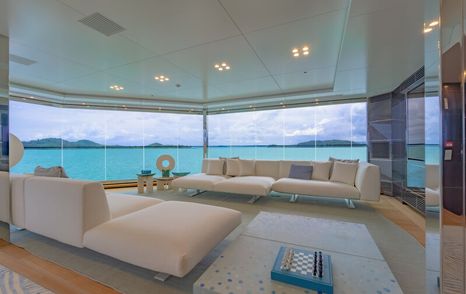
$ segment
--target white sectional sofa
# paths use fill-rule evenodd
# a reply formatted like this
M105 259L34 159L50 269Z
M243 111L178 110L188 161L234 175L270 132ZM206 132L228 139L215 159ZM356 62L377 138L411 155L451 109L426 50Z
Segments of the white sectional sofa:
M347 179L340 181L332 176L334 162L328 161L285 161L257 160L253 161L254 166L253 173L249 171L246 176L236 172L236 176L231 176L228 167L224 168L222 174L209 174L209 164L217 164L224 159L204 159L201 173L178 178L173 181L172 186L183 189L195 189L199 191L212 191L252 195L251 204L261 197L269 195L271 191L292 194L291 201L296 201L299 195L330 197L347 199L348 206L354 207L351 200L379 201L380 195L380 172L378 166L365 162L357 163L357 170L353 169L354 175L344 175ZM292 165L313 166L312 179L301 179L289 178L290 170ZM224 160L226 165L232 161Z
M11 224L76 247L85 247L129 263L161 273L163 277L170 275L181 277L185 275L221 241L241 223L241 212L224 208L200 204L172 201L163 201L152 198L122 194L106 193L100 183L57 178L51 178L31 176L11 176Z

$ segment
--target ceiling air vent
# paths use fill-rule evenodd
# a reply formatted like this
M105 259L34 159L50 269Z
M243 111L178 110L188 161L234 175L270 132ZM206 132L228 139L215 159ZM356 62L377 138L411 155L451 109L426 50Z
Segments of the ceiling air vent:
M29 66L36 63L38 62L27 58L12 54L10 54L9 57L9 61L19 64Z
M97 31L107 36L110 36L121 32L125 30L123 27L99 13L95 13L91 15L90 15L79 20L79 22L80 22Z

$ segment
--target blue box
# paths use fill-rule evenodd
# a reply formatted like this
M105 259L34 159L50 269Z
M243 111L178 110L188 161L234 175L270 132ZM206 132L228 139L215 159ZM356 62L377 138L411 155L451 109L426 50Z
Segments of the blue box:
M288 248L284 246L282 246L279 251L274 264L271 274L271 279L274 280L317 291L320 293L333 294L333 275L332 270L331 257L326 254L322 254L322 279L318 276L313 276L312 272L304 273L307 270L300 271L299 268L306 266L301 263L302 258L299 256L304 256L305 259L310 256L314 257L314 251L293 248L289 248L294 251L293 266L292 265L293 271L282 270L282 261L286 253Z

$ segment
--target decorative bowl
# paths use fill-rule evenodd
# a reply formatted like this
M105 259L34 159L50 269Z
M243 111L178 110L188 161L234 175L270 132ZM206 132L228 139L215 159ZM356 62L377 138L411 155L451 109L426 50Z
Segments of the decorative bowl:
M189 172L172 172L173 175L179 177L185 176L191 173Z

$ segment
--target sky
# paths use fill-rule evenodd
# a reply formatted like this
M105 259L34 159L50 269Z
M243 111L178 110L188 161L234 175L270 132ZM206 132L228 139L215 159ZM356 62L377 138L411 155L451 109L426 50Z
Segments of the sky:
M58 108L12 101L10 107L10 131L24 141L47 138L61 138L71 141L85 139L108 145L139 146L154 143L202 146L202 116L186 114L152 113L121 111ZM354 103L352 104L343 104L239 113L229 113L209 116L208 122L209 130L209 142L211 146L220 145L248 145L295 144L315 139L320 140L340 139L361 142L366 142L366 103ZM428 111L435 112L436 110L426 106L426 116ZM426 135L434 138L437 134L433 133ZM430 120L428 124L434 124L435 120Z

